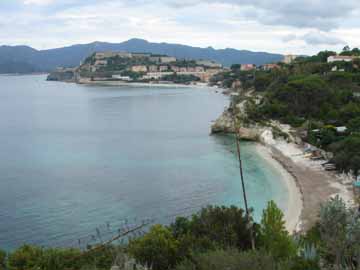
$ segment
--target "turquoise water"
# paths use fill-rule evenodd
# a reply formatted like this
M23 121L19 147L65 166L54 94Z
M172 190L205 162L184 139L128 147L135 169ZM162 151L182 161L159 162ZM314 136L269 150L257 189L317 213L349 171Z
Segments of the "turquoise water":
M169 223L176 215L187 215L208 204L242 205L238 165L232 138L224 136L209 136L211 121L216 119L228 103L227 98L211 89L188 88L104 87L51 82L45 81L45 76L0 76L0 248L11 249L25 243L37 244L47 246L72 246L79 238L93 233L95 228L108 222L114 226L126 219L157 218L157 222ZM257 153L252 143L242 143L242 150L249 203L255 210L255 216L258 220L267 200L274 199L283 207L287 200L287 190L281 186L280 174Z

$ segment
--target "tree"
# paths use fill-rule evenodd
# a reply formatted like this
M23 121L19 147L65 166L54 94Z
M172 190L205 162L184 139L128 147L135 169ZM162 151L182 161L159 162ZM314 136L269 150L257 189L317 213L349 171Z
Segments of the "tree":
M267 208L263 212L262 218L260 226L260 242L261 246L265 248L265 250L272 254L276 259L284 259L293 257L296 255L296 251L295 246L287 231L285 227L285 221L283 220L284 216L281 210L277 206L274 201L269 201Z
M6 268L6 252L2 250L0 250L0 270L5 270Z
M193 216L190 222L189 231L194 237L200 240L199 243L214 243L215 245L224 249L232 247L235 247L241 250L246 250L251 248L251 240L249 227L251 226L245 214L243 209L240 209L234 206L229 207L221 206L209 206L202 209L198 214Z
M195 255L191 260L186 260L177 266L176 270L235 270L239 269L240 270L244 269L249 270L273 270L278 269L274 260L271 256L265 253L257 251L241 252L235 249L228 250L220 250L212 251L205 253Z
M335 265L336 269L356 269L356 263L359 268L360 264L360 216L358 212L347 208L343 200L338 196L334 197L322 207L320 213L320 231L321 239L325 248L324 251L328 260L328 263Z
M351 50L349 46L347 44L343 49L343 51L350 51Z
M149 232L142 237L138 239L134 240L129 243L129 252L136 260L145 265L150 266L154 269L159 270L165 270L174 267L177 262L178 262L179 258L178 254L179 250L179 242L175 238L169 229L161 225L156 225L151 228Z
M360 136L355 134L349 136L343 140L336 143L330 144L329 149L335 154L332 160L336 165L339 171L348 172L353 172L356 176L360 171Z
M28 245L24 245L18 249L13 253L10 254L8 260L8 266L9 270L21 270L25 269L30 270L34 270L39 267L39 264L41 260L43 254L43 250L41 248Z
M347 126L351 132L360 132L360 116L352 119L348 122L348 126Z

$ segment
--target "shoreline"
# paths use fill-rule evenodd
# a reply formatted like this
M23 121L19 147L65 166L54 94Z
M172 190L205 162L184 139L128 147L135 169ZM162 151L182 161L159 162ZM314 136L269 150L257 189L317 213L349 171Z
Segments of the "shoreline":
M170 84L162 83L154 83L134 82L132 83L120 81L88 81L84 82L81 82L77 84L83 85L87 85L106 86L120 86L141 87L154 87L175 88L211 88L218 89L217 87L211 86L205 83L189 84L182 84L168 83Z
M301 220L301 214L303 210L303 197L300 189L295 178L283 165L279 160L274 157L270 149L266 146L260 143L256 143L256 149L261 156L272 166L281 174L280 180L286 187L288 191L288 198L286 206L286 209L283 209L284 216L285 222L285 226L289 233L296 232L300 230Z
M303 150L300 145L293 143L289 143L281 139L277 140L273 139L271 131L265 130L260 136L262 144L269 156L293 177L284 179L291 179L296 188L290 188L290 197L289 209L291 213L285 213L286 224L294 224L294 219L297 214L292 213L300 211L296 228L297 231L308 230L318 221L320 207L331 198L339 195L345 202L349 206L354 203L354 196L351 188L351 184L345 176L333 172L325 171L321 165L324 161L314 161L305 157ZM291 198L291 194L294 197L295 190L298 195L301 199L301 210L299 210L299 204L295 202L297 198Z

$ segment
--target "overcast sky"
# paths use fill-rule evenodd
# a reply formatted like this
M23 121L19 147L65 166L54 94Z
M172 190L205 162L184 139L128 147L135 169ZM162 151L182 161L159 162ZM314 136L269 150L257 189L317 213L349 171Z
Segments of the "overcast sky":
M360 0L219 0L0 0L0 45L29 45L38 49L43 49L96 41L121 42L131 38L142 38L154 42L164 42L185 44L200 47L231 48L282 53L313 54L323 49L340 50L346 45L353 47L360 47Z

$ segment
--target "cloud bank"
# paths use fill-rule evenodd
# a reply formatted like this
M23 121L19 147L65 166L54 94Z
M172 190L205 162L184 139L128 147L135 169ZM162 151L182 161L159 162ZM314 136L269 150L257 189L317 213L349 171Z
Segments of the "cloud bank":
M2 44L25 44L40 48L47 48L56 47L78 43L86 43L96 40L114 42L119 42L130 38L137 37L159 42L173 42L205 47L210 46L217 48L234 47L240 49L286 53L310 54L322 49L338 50L345 44L355 46L360 44L360 21L358 17L360 13L360 2L352 0L345 1L341 0L326 1L322 0L304 0L300 1L280 0L169 0L104 0L100 1L94 0L83 1L77 0L1 0L0 5L0 39Z

